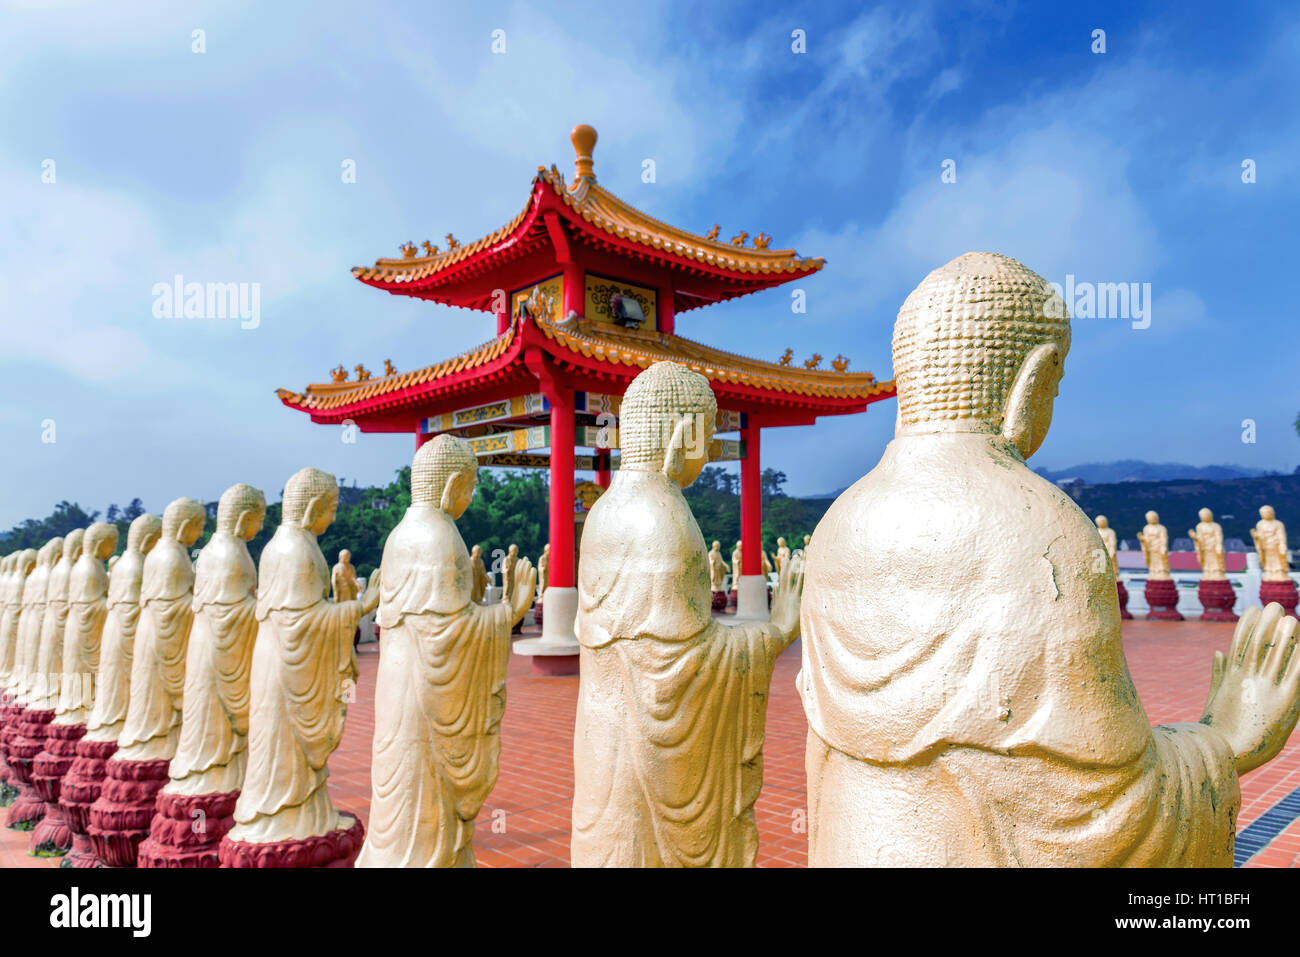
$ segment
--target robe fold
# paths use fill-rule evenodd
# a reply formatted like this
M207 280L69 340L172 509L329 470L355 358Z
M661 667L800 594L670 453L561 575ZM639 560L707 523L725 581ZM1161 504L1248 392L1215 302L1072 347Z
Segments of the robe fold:
M118 741L128 712L135 633L138 625L144 556L139 551L128 548L114 565L109 575L106 619L101 637L99 665L96 680L96 696L87 721L86 741Z
M583 532L576 631L581 647L581 680L574 741L575 789L571 851L573 866L754 866L759 843L753 808L760 791L766 707L774 661L789 644L768 621L725 626L712 619L708 560L704 540L679 488L659 472L620 471L589 513Z
M988 435L902 436L890 443L877 467L840 497L817 527L818 548L809 554L802 607L803 663L797 682L809 723L808 752L810 864L814 866L923 865L1231 866L1234 822L1240 799L1233 756L1222 734L1202 724L1151 728L1125 665L1113 571L1093 559L1105 549L1098 530L1066 494L1016 461L1014 452Z
M228 834L232 841L267 843L321 836L340 827L339 814L326 793L327 760L342 738L347 701L357 675L352 640L361 612L361 601L329 602L329 569L313 534L299 527L280 525L263 552L258 576L257 629L251 664L247 764L241 794L234 813L236 825Z
M163 537L145 557L141 587L140 614L133 646L128 710L114 759L136 761L170 760L175 754L182 717L182 700L186 654L193 621L193 568L187 548L176 540Z
M61 557L51 570L47 584L45 610L41 623L38 649L29 684L28 706L34 710L53 710L57 706L60 690L63 656L63 645L68 615L68 596L69 580L72 564L67 558Z
M38 564L26 581L24 587L12 688L18 703L27 707L34 680L46 607L46 589L49 579L50 566Z
M249 703L249 686L254 640L257 634L256 569L243 541L228 532L217 532L200 554L195 572L194 619L186 660L180 739L169 769L168 793L193 795L227 793L239 789L245 772Z
M8 690L12 683L18 648L18 638L22 607L21 598L26 577L15 569L5 581L5 599L3 610L0 614L0 691Z
M64 635L61 683L54 724L77 725L86 723L95 698L95 679L98 672L102 634L107 614L108 576L101 560L84 553L73 567L69 580L68 611Z
M382 561L381 597L377 621L381 628L381 652L377 678L369 830L357 866L370 867L474 867L472 842L474 820L497 780L500 745L499 726L504 712L506 671L510 652L510 605L501 602L485 606L472 601L474 575L468 553L451 517L431 505L412 505L387 540Z

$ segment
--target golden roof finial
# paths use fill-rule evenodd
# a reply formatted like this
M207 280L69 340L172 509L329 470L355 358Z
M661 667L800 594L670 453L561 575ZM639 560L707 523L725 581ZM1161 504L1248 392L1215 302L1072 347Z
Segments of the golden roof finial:
M594 182L596 178L594 172L593 152L597 141L597 131L588 124L579 124L572 129L570 136L575 152L575 185L584 178Z
M846 372L849 365L849 359L840 354L831 362L835 372L842 373Z
M339 366L330 370L333 383L348 381L348 370L340 364Z
M709 232L705 236L706 239L711 240L716 240L719 234L720 228L720 224L715 224Z
M413 242L408 241L407 243L402 245L400 248L403 254L403 258L408 259L415 258L418 248Z
M432 244L428 239L421 243L427 257L431 257L438 254L439 250L437 246Z
M791 348L787 348L778 361L779 366L787 367L790 366L793 358L793 351Z
M819 367L822 357L819 353L814 353L812 357L804 362L804 367L809 370L815 370Z
M385 359L385 377L394 375L397 371L391 360L392 359Z
M731 239L731 244L742 248L749 237L748 232L743 231Z
M458 248L461 244L451 233L447 233L445 238L448 245L449 249L454 250Z
M371 378L371 372L365 368L363 364L358 364L355 368L358 381L365 381Z
M754 248L762 250L766 250L770 244L771 236L761 231L754 239Z

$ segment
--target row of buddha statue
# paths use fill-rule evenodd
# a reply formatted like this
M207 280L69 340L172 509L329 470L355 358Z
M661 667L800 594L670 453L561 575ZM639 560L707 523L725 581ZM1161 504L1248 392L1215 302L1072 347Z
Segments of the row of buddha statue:
M1150 727L1124 661L1114 568L1096 560L1105 540L1071 498L1025 465L1046 437L1071 338L1065 306L1040 277L1007 256L972 252L931 273L902 306L892 342L899 412L895 434L877 466L836 500L804 548L781 554L769 620L728 621L712 612L718 567L682 494L705 466L694 424L714 422L716 403L707 378L671 361L651 364L627 388L620 410L621 467L585 518L575 628L581 667L575 724L571 859L576 866L754 866L759 842L754 810L762 785L766 709L776 660L802 636L797 688L807 717L808 859L813 866L928 865L1230 866L1242 776L1278 755L1300 714L1300 624L1274 603L1241 616L1227 654L1215 653L1201 721ZM107 578L102 567L114 534L107 525L6 562L3 593L4 774L26 789L79 736L57 800L74 832L99 761L101 791L84 816L92 852L105 862L159 866L473 866L473 824L497 780L511 630L531 603L537 571L517 554L506 575L507 601L476 601L475 564L456 526L477 484L477 459L463 439L441 434L415 452L410 502L361 598L329 602L329 570L316 541L333 517L338 491L331 475L305 468L286 485L283 518L255 570L245 546L263 520L262 494L238 485L221 497L217 533L189 568L202 507L186 498L132 524L126 552ZM358 617L375 607L382 638L375 683L369 831L329 802L327 759L338 744L357 672L349 640ZM96 673L93 695L52 695L38 678L55 663L44 636L62 629L64 673Z
M1225 541L1222 527L1208 508L1201 508L1197 527L1188 531L1201 571L1198 587L1198 597L1204 609L1200 619L1210 621L1235 621L1239 618L1232 612L1238 598L1227 576ZM1251 532L1260 566L1260 601L1264 604L1277 601L1289 615L1295 615L1300 595L1290 573L1286 530L1270 505L1259 508L1260 520ZM1137 534L1147 572L1145 595L1149 609L1148 618L1154 620L1183 620L1177 609L1179 595L1172 577L1169 559L1169 536L1156 511L1147 511L1145 527ZM1127 611L1128 593L1120 575L1117 551L1117 535L1105 515L1097 515L1095 522L1116 579L1121 615L1125 619L1133 617Z

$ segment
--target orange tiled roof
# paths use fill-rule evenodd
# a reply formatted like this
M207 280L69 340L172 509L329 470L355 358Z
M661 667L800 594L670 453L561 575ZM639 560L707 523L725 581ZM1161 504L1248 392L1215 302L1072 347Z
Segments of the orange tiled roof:
M767 250L733 245L693 234L655 219L629 205L597 184L594 177L581 177L570 188L556 167L540 168L532 184L544 183L582 219L606 234L715 267L737 272L767 275L789 272L802 274L819 270L825 265L821 258L802 258L793 250ZM362 280L398 283L424 280L509 238L529 216L535 205L533 191L527 206L505 226L475 241L428 256L409 258L381 258L371 267L353 267L353 275Z

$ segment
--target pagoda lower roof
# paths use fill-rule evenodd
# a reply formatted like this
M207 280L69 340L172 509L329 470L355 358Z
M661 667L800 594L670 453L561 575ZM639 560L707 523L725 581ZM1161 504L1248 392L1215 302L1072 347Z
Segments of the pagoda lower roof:
M740 408L755 400L824 415L861 411L868 403L894 397L894 381L879 381L869 372L844 372L787 365L742 356L674 335L625 328L612 323L572 317L564 321L543 318L516 320L501 336L461 354L417 370L361 381L312 384L297 392L281 388L276 393L285 406L310 413L317 422L334 422L408 410L415 415L449 396L466 392L477 380L507 382L514 378L532 378L523 355L530 346L541 350L573 377L605 380L608 390L620 394L640 371L657 361L675 361L708 377L723 407Z
M816 272L824 266L823 258L801 258L793 249L767 250L708 238L671 226L641 212L598 185L593 176L579 177L571 187L554 165L549 170L539 166L526 207L505 226L477 240L423 256L378 259L373 267L355 267L352 274L363 283L394 293L491 312L493 288L482 285L485 275L498 275L508 264L547 249L546 258L555 261L555 247L578 239L596 248L671 271L679 277L674 311L681 312L784 283ZM691 294L691 279L707 281L707 293Z

